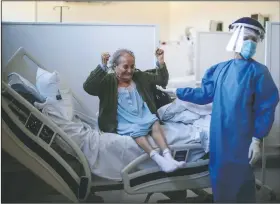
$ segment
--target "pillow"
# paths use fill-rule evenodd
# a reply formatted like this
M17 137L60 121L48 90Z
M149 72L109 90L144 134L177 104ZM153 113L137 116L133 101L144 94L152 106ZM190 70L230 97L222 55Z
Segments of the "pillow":
M36 78L36 86L40 93L40 94L46 98L55 98L60 95L59 90L59 84L60 80L59 75L56 71L52 73L51 73L40 68L38 68Z
M8 75L8 85L28 101L32 104L34 104L34 102L44 103L45 101L45 99L39 92L33 84L21 76L17 73L14 72Z
M36 79L36 86L41 95L42 95L46 98L51 98L57 100L57 105L59 109L63 115L64 119L68 120L72 120L74 115L73 98L70 88L66 87L66 84L61 83L60 77L58 72L56 71L55 71L51 73L38 67Z

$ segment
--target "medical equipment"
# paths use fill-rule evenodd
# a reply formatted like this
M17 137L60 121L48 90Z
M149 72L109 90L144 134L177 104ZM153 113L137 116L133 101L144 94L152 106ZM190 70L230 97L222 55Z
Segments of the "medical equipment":
M70 7L66 6L57 6L53 7L53 10L56 10L56 8L59 8L60 14L60 23L62 23L62 18L63 20L62 16L63 18L63 9L66 8L69 10Z
M165 62L170 72L170 77L171 79L180 77L185 76L189 76L193 75L193 63L194 57L193 53L194 51L194 47L191 40L183 39L179 41L169 41L164 44L161 45L161 48L164 50L165 54Z
M84 201L88 198L91 192L107 191L124 189L129 194L148 194L146 201L147 203L152 193L177 191L190 189L197 194L206 195L201 189L210 187L208 167L208 160L207 156L202 158L195 162L189 162L186 168L167 174L159 171L158 168L152 168L136 171L136 167L148 159L148 155L144 154L139 157L126 166L121 172L122 178L122 182L116 182L97 177L92 174L87 160L80 148L71 140L67 136L61 129L15 91L7 84L7 77L9 73L15 72L26 78L30 82L35 83L36 71L31 69L24 60L25 56L39 67L46 69L42 65L21 47L10 59L2 74L2 102L1 106L2 110L2 148L39 177L73 202ZM201 145L186 144L179 146L169 146L173 151L185 151L187 154L194 150L202 148ZM59 144L62 142L67 145L74 153L70 155L66 153Z

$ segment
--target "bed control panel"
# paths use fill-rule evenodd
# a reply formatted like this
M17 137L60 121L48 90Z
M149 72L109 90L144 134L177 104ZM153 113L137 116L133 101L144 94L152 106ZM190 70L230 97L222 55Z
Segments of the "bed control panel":
M48 144L50 143L54 134L54 131L50 128L48 126L44 125L39 135L39 137L43 140Z
M188 156L189 150L174 150L173 155L174 159L177 161L185 161L186 163Z

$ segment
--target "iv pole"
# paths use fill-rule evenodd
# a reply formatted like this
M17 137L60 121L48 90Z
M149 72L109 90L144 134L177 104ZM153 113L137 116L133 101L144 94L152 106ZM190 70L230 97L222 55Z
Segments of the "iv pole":
M35 22L39 21L38 20L38 4L37 0L36 0L34 6L35 6L34 10L35 8Z
M67 8L69 11L69 7L67 6L57 6L53 7L53 10L56 10L56 8L60 8L60 24L62 22L63 10L63 8Z

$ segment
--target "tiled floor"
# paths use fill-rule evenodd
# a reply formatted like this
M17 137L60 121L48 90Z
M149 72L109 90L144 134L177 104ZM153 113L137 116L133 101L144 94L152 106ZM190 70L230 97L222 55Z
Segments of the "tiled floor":
M16 162L15 161L13 169L18 169L14 172L6 168L5 167L5 160L2 159L2 202L45 202L69 202L67 199L60 195L58 195L56 191L39 179L29 171ZM103 192L97 194L103 197L106 203L143 203L147 195L136 195L132 196L127 194L123 191L112 191L110 192ZM275 192L277 197L275 202L280 202L280 159L276 160L272 160L272 164L267 163L270 168L267 169L267 183ZM167 199L163 194L158 193L151 196L149 203L154 203L158 201L158 200ZM268 194L264 195L258 194L258 202L269 202ZM256 169L256 176L260 179L260 169ZM188 197L193 197L196 195L191 192L188 192ZM190 202L195 202L195 200L190 200ZM7 157L6 159L12 159Z

